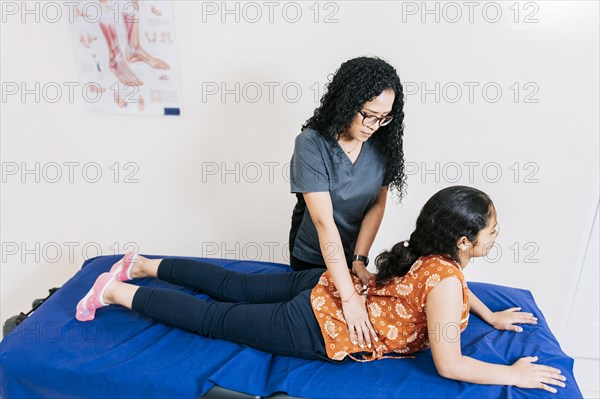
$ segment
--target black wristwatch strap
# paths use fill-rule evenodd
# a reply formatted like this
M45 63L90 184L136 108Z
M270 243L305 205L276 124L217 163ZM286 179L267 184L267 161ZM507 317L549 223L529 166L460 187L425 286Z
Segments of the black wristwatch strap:
M354 261L356 260L364 262L365 266L367 266L369 262L369 258L365 256L356 254L354 254L353 258L352 256L352 261Z

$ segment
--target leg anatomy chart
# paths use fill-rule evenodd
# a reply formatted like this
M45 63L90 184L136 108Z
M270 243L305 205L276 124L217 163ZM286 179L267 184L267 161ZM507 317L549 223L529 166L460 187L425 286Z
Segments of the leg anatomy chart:
M75 16L72 27L77 60L88 112L97 113L113 113L131 115L181 115L181 95L176 53L172 6L171 1L154 1L90 0L80 2L75 8Z

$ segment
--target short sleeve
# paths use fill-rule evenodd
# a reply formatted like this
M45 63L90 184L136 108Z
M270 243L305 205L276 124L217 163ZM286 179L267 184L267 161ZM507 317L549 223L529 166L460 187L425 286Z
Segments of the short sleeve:
M388 176L388 172L387 163L385 156L382 154L377 150L376 150L378 153L384 166L383 180L381 186L388 186L393 178L393 176Z
M387 186L389 185L391 181L390 177L387 176L387 170L384 171L384 176L383 181L381 185L382 187Z
M458 269L452 266L441 264L437 262L431 262L424 271L420 279L419 284L422 288L421 295L421 303L426 303L427 297L430 291L438 285L443 279L456 277L463 286L463 279L462 272Z
M324 159L321 150L313 137L305 132L303 132L296 137L294 151L290 166L290 180L292 193L312 192L318 192L329 191L329 177Z

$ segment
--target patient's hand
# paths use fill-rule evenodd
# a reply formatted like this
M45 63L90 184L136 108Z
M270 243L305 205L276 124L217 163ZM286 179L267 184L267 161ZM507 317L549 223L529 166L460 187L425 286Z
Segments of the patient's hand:
M552 393L557 393L557 389L549 385L565 387L566 377L562 376L560 370L556 368L533 363L538 360L537 356L522 357L514 363L510 368L513 379L512 385L522 388L536 388L545 390Z
M506 310L493 313L490 325L499 330L506 330L518 332L522 332L523 328L514 324L537 324L537 319L532 313L524 312L520 312L521 308L519 306L514 308L510 308Z

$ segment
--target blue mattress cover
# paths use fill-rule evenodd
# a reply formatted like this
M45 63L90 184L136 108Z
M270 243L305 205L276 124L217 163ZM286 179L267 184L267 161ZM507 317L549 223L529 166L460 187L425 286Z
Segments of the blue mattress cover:
M415 359L385 359L368 363L348 362L340 365L273 355L222 340L207 338L161 324L119 306L111 306L98 310L94 321L82 323L75 319L75 306L90 288L98 275L108 270L122 255L93 257L83 264L82 269L25 321L3 339L0 350L0 396L7 399L36 397L51 398L198 398L216 384L231 390L262 396L284 391L292 396L315 398L543 398L551 395L544 390L473 384L446 379L437 373L429 350L418 353ZM502 364L511 364L522 356L539 356L539 362L559 368L567 378L567 388L559 388L554 398L582 398L573 374L573 359L564 354L529 291L489 284L470 282L469 287L491 310L503 310L517 305L538 317L538 325L523 325L524 333L497 331L471 314L469 323L461 338L463 354L480 360ZM195 258L242 272L255 273L287 272L291 270L287 265L254 261L236 261L221 259ZM191 293L201 298L205 295L154 279L139 279L132 282L139 285L167 287ZM146 255L151 258L172 258Z

